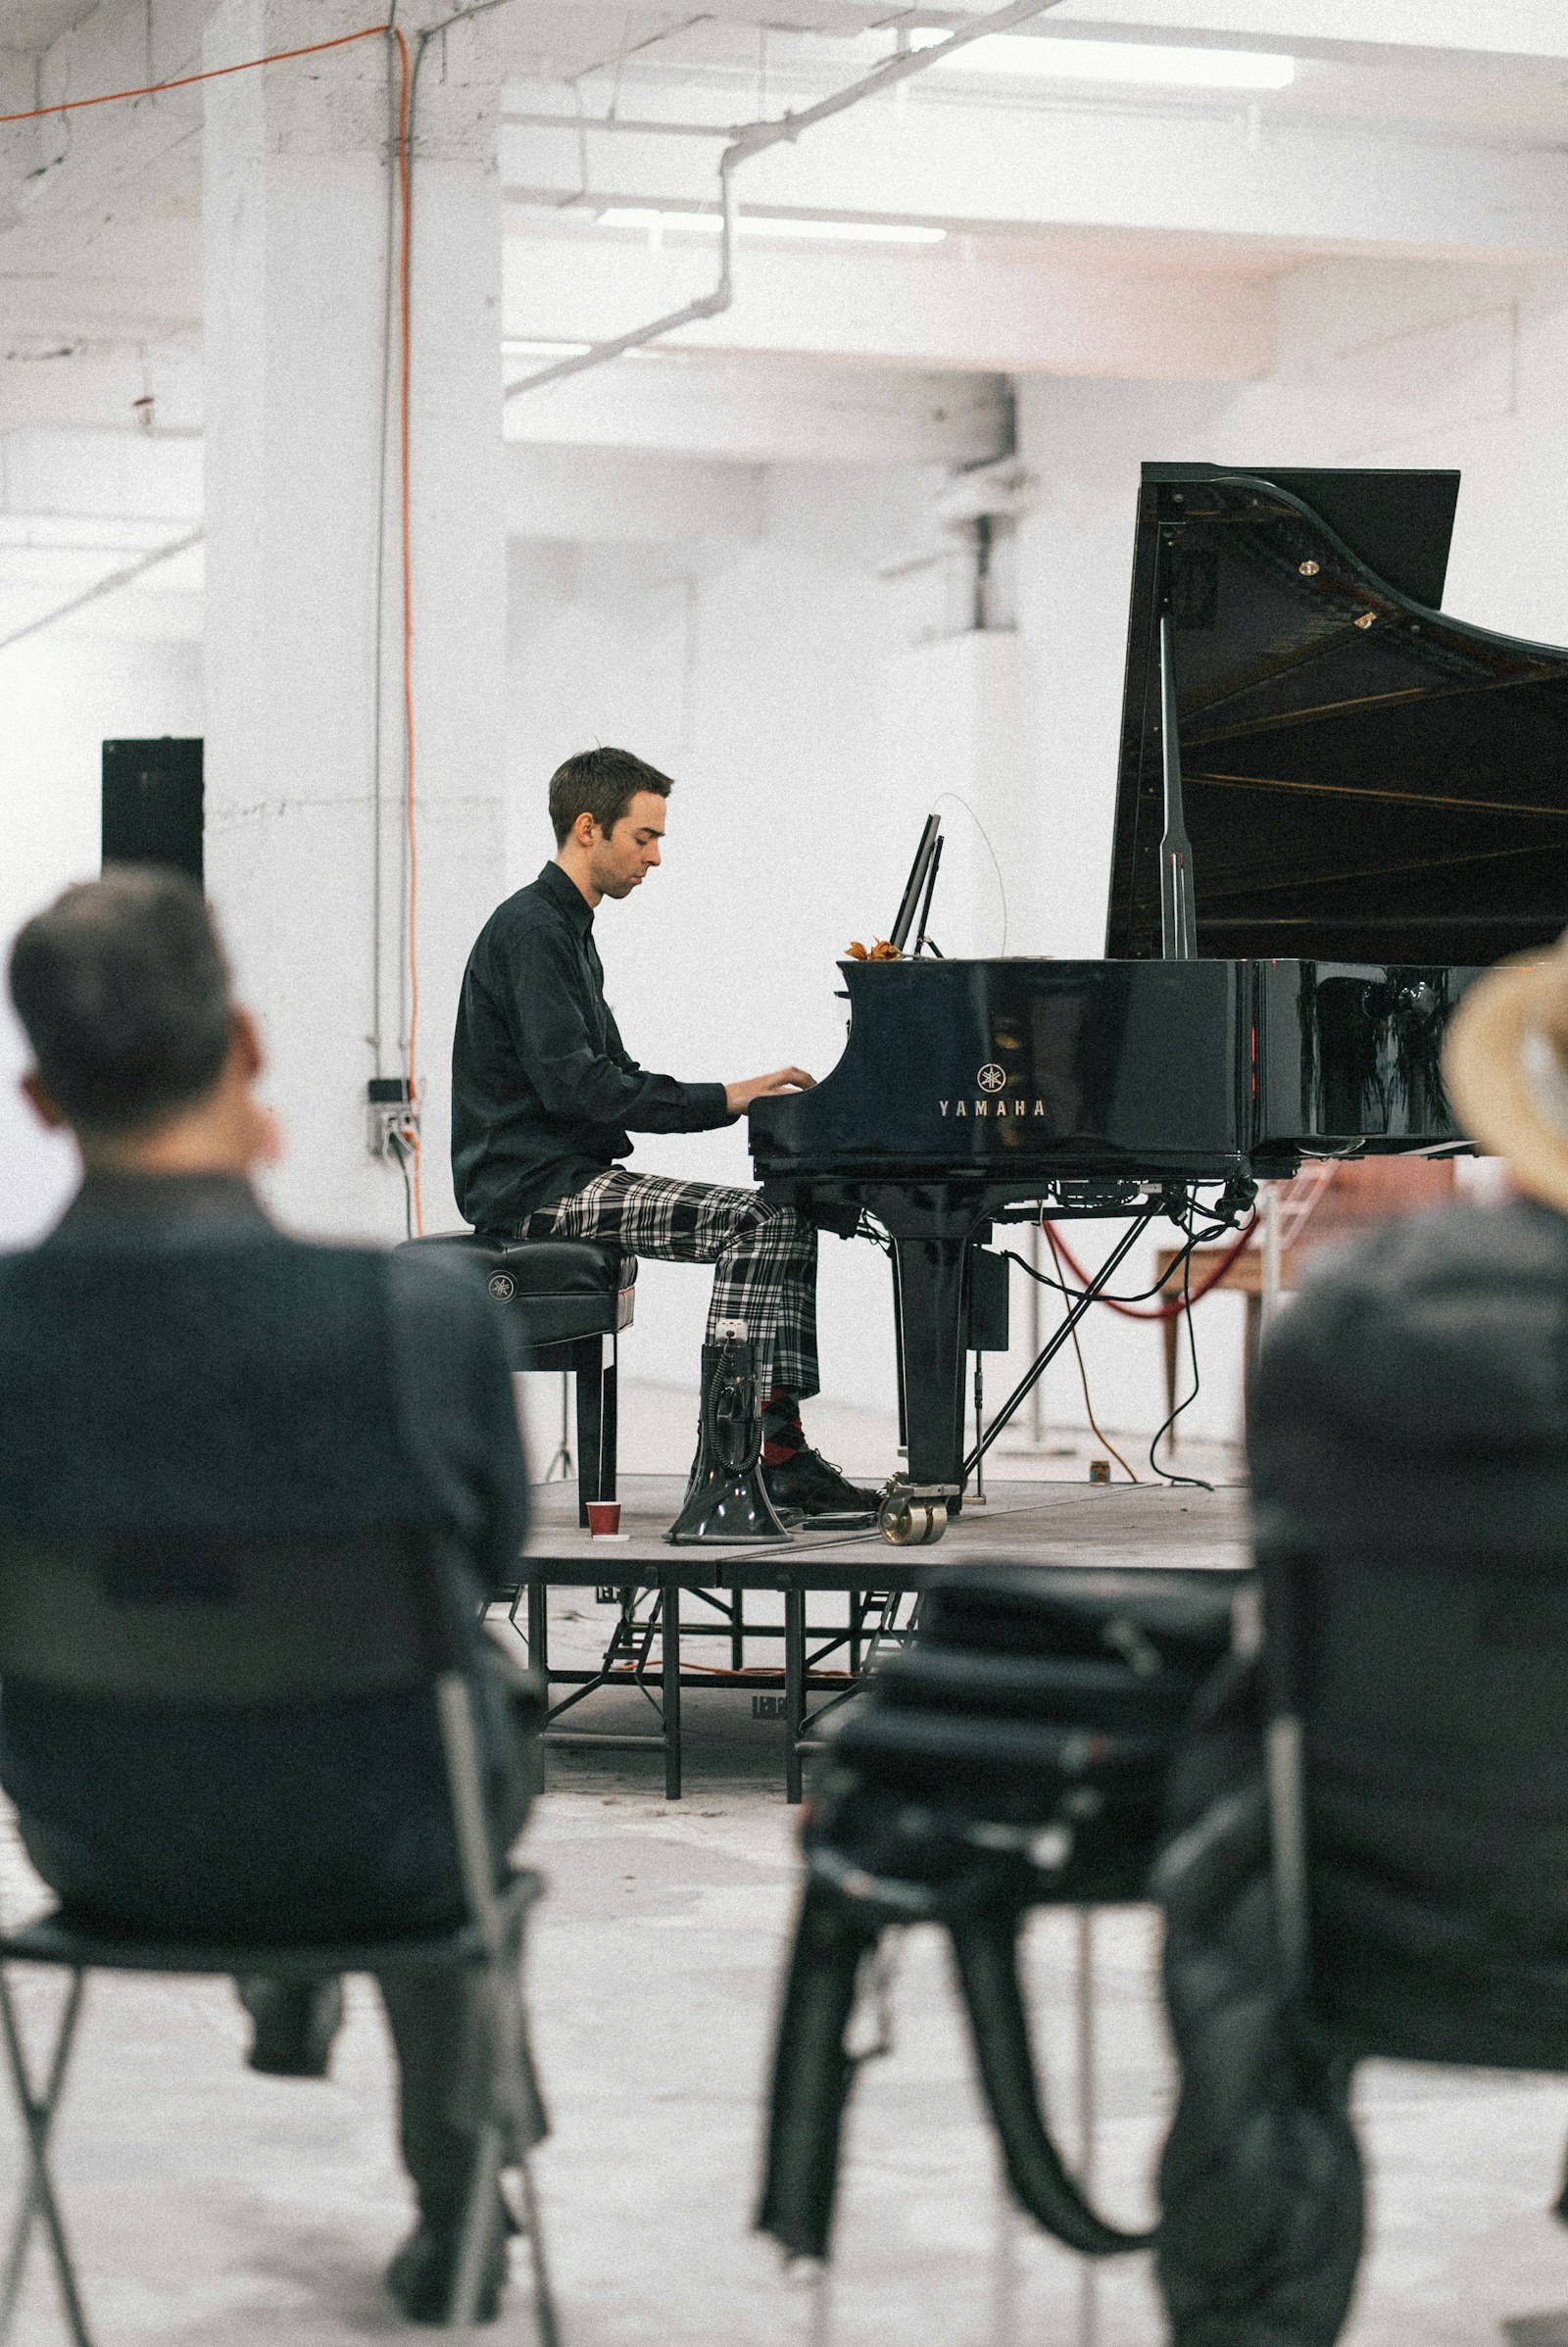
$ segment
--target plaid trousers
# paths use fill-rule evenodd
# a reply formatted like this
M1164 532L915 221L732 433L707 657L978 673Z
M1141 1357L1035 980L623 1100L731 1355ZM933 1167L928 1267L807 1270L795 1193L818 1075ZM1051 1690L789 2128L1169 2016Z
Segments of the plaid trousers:
M529 1218L527 1236L617 1243L627 1254L653 1259L714 1264L714 1276L706 1340L714 1344L720 1323L741 1322L753 1345L760 1394L777 1386L802 1398L819 1392L815 1316L816 1230L793 1208L765 1202L757 1191L630 1172L616 1168L594 1177L579 1191Z

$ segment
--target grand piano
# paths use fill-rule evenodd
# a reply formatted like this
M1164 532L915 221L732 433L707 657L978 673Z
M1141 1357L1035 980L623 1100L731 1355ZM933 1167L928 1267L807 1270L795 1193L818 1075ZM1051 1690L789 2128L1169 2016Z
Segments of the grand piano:
M758 1101L749 1114L753 1165L767 1194L824 1220L865 1212L888 1234L893 1255L907 1466L881 1511L890 1540L939 1539L966 1485L963 1409L974 1253L996 1221L1097 1214L1128 1218L1108 1274L1154 1216L1237 1221L1261 1179L1291 1175L1308 1156L1462 1148L1444 1096L1439 1062L1446 1022L1468 984L1498 956L1552 942L1568 918L1568 654L1466 626L1440 610L1459 481L1452 471L1244 471L1170 463L1145 465L1139 492L1105 954L1102 959L905 957L841 963L851 1010L845 1054L813 1091Z

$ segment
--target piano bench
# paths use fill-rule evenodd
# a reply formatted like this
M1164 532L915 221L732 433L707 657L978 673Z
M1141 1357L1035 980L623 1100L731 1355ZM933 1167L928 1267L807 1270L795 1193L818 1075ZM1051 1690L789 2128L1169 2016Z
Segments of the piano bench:
M490 1293L500 1306L508 1365L515 1374L550 1371L575 1374L577 1471L579 1523L586 1527L588 1500L616 1496L617 1340L634 1319L636 1260L610 1244L560 1240L495 1241L466 1230L404 1242L407 1247L460 1249L485 1271Z

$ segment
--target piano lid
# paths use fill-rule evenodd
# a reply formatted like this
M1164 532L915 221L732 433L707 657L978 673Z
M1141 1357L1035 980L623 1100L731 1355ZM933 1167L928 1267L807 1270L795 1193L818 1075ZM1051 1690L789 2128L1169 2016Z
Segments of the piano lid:
M1200 956L1476 964L1553 940L1568 922L1568 653L1489 633L1446 617L1439 609L1458 482L1455 472L1279 470L1264 476L1198 465L1145 465L1139 498L1106 952L1114 959L1160 955L1159 843L1163 827L1158 648L1160 611L1171 608L1185 804Z

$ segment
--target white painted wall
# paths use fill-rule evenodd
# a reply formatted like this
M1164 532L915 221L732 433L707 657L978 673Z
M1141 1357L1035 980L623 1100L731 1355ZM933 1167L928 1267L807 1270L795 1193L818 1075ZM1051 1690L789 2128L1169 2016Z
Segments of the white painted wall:
M201 654L193 643L64 633L43 635L0 654L0 962L6 962L18 926L72 882L95 877L100 867L101 743L106 739L203 733ZM68 1144L41 1131L16 1089L27 1052L5 990L0 991L0 1247L29 1243L46 1228L74 1185L74 1159Z
M627 1048L649 1065L690 1079L733 1079L792 1060L824 1074L843 1049L836 961L850 940L889 926L925 811L925 777L906 778L883 757L880 695L884 666L906 651L927 591L920 578L889 583L876 577L877 562L902 551L917 527L927 484L916 470L774 466L765 471L758 534L726 543L514 549L508 809L510 886L528 880L554 847L544 809L547 777L564 757L596 741L629 746L674 776L664 865L632 900L601 908L595 931ZM881 1254L826 1237L820 1287L825 1387L840 1396L893 1407L890 1284ZM694 1387L709 1280L703 1271L645 1266L628 1375ZM751 1179L743 1125L720 1133L639 1141L633 1164L687 1177L739 1182Z
M1112 742L1124 628L1130 513L1114 441L1096 480L1086 427L1114 386L1084 386L1081 479L1052 478L1045 503L1085 564L1076 607L1058 611L1032 539L1029 628L1015 637L944 639L952 584L937 567L880 579L877 565L933 541L927 513L939 477L913 469L768 466L744 538L649 546L513 545L508 885L521 885L550 852L544 783L562 757L596 740L628 745L675 775L665 866L632 902L601 908L596 930L622 1032L645 1062L687 1077L735 1077L793 1058L823 1074L843 1048L835 961L849 940L886 931L924 814L939 791L956 790L984 820L1005 882L1007 951L1099 953L1103 914L1096 827L1111 765L1092 766L1100 668L1090 660L1087 694L1074 671L1087 642L1113 646ZM894 1402L890 1281L884 1257L864 1245L824 1238L819 1296L826 1395L890 1412ZM701 1271L645 1265L625 1367L632 1379L694 1387L708 1283ZM962 807L944 803L948 845L934 930L948 953L994 954L1004 946L1001 896L986 846ZM1108 1428L1157 1424L1159 1332L1113 1322L1086 1340L1098 1412ZM721 1134L639 1142L632 1163L700 1179L748 1181L744 1127ZM1228 1324L1241 1310L1224 1297L1205 1308L1205 1373L1219 1384L1204 1429L1229 1434L1240 1404ZM1051 1423L1081 1426L1083 1402L1070 1353L1047 1384ZM1014 1378L1027 1361L1025 1280L1014 1274ZM1058 763L1074 773L1067 837L1058 855ZM1011 1383L1002 1363L987 1364L993 1402ZM1074 1235L1085 1250L1109 1241L1097 1225ZM1214 397L1142 389L1144 401Z

